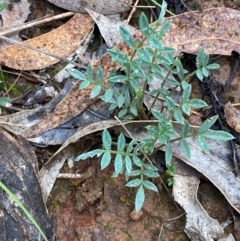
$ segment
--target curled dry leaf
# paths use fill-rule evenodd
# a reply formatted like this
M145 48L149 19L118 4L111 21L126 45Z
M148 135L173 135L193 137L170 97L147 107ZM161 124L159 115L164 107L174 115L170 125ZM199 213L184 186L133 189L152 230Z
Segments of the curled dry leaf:
M48 1L57 6L71 11L77 12L86 13L85 7L99 13L107 15L117 14L118 13L126 11L130 9L132 4L132 0L110 0L112 1L106 0L100 0L102 1L96 0L48 0Z
M240 114L239 110L238 110L232 106L230 102L225 106L225 107L224 111L226 120L229 126L236 130L238 132L240 132Z
M53 54L57 55L62 58L65 58L71 54L84 40L93 27L93 21L89 15L83 14L78 13L65 24L58 28L48 33L42 35L37 37L23 42L28 45ZM13 45L5 49L0 52L0 64L14 69L27 70L43 69L54 64L60 60L53 57L21 46Z

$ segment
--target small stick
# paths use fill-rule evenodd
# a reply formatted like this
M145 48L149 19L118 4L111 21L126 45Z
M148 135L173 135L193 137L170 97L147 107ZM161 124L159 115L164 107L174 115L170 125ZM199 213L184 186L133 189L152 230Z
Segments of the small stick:
M129 21L130 21L133 14L136 10L136 7L139 1L140 0L137 0L132 8L132 9L127 20L127 23L129 23Z
M76 173L59 173L57 177L57 178L72 179L78 179L83 178L83 175L81 174L76 174L78 173L74 174Z
M76 13L72 12L69 12L65 13L54 16L47 18L26 23L22 25L5 29L5 30L0 31L0 35L7 35L16 32L18 32L25 29L38 25L45 23L46 23L57 20L68 17L72 16Z

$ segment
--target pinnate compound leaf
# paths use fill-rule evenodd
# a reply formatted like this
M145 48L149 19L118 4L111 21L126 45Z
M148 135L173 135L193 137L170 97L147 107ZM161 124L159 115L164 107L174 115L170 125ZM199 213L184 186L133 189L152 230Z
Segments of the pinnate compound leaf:
M214 64L210 64L205 67L210 70L214 70L220 68L220 65L219 64L213 63Z
M101 159L101 170L102 170L108 166L110 164L111 160L111 153L109 151L105 151Z
M127 175L130 176L130 175L132 171L132 161L130 157L131 156L126 155L125 158L125 166Z
M184 137L189 133L190 129L190 125L188 121L186 120L185 119L184 125L182 131L182 136Z
M145 188L153 191L158 192L158 190L156 186L154 186L156 185L151 182L146 180L144 182L143 180L143 185Z
M86 74L84 74L78 70L72 68L68 68L70 69L67 69L70 74L70 75L79 80L86 81L87 79L85 75Z
M149 54L146 49L138 49L137 52L140 59L147 63L151 63L152 62Z
M167 5L166 1L162 1L161 10L159 17L156 23L157 26L161 25L163 22L167 7Z
M127 55L122 53L118 50L114 50L110 49L111 50L108 50L109 55L115 60L120 63L128 63L129 60L128 59Z
M115 158L114 166L115 170L115 173L118 174L122 172L123 164L123 162L122 155L118 153Z
M93 68L90 63L87 68L86 75L87 73L87 78L88 80L92 80L94 72L93 73Z
M76 157L75 161L84 160L88 158L91 158L96 155L97 157L101 156L104 151L105 150L100 149L96 149L94 150L86 153L80 154L80 155Z
M175 104L172 98L168 96L167 96L165 100L169 110L173 110L175 108Z
M131 34L128 30L121 26L120 27L120 34L122 38L127 45L132 48L135 48L136 46L136 45L133 39Z
M152 171L158 171L158 168L152 164L144 163L143 165L145 169Z
M185 101L187 101L189 98L191 94L192 89L191 85L188 84L188 85L183 88L182 96L182 100Z
M79 86L79 89L84 89L88 87L89 85L90 87L91 82L88 80L83 81Z
M159 36L160 38L164 37L166 33L167 33L171 26L171 21L166 21L168 22L165 22L160 31Z
M202 81L204 76L203 75L201 71L201 70L198 69L196 72L196 75L198 79Z
M145 194L143 186L141 185L138 189L137 194L136 192L135 203L135 208L136 212L139 212L141 209L143 205L145 198Z
M202 71L203 76L208 77L209 76L209 72L208 71L204 66L201 71Z
M111 89L106 90L104 94L103 99L105 102L108 102L112 99L113 95L113 89L109 88Z
M182 106L182 108L183 112L187 115L190 115L191 108L189 104L187 103L189 102L185 102Z
M96 74L96 79L98 82L102 82L104 78L103 68L100 66L98 66Z
M177 120L175 121L179 121L178 122L183 124L184 122L184 117L183 117L181 109L180 110L179 108L175 110L174 113L174 118Z
M103 145L106 150L110 150L111 149L112 139L110 133L109 134L108 130L104 129L106 130L103 131L102 138Z
M234 139L234 136L227 132L223 131L218 131L210 130L206 132L201 135L204 136L204 137L220 141L226 141Z
M140 185L142 181L140 180L142 179L134 179L130 181L125 185L128 187L136 187Z
M135 143L136 145L136 140L134 139L128 144L126 152L129 153L131 153L133 150Z
M201 59L199 59L199 63L200 61L202 66L206 66L208 64L209 60L209 55L203 50L199 51L203 53L202 54Z
M182 151L185 156L189 159L191 156L191 152L190 147L188 143L185 139L183 139L180 141L181 149Z
M147 35L149 32L149 22L145 14L143 13L141 13L139 20L139 26L143 34L143 35Z
M121 82L121 83L126 81L128 78L127 76L123 75L118 75L114 76L110 78L109 79L110 82L117 83Z
M135 105L130 107L130 112L135 116L137 116L138 112L138 110L136 106Z
M173 152L172 151L172 147L170 143L169 142L166 146L165 151L165 157L166 165L170 164L172 157Z
M135 155L133 155L132 159L134 164L139 167L142 167L142 162L140 158L139 158Z
M128 110L126 109L121 109L118 114L118 117L121 118L125 116L128 112Z
M8 2L3 2L1 3L0 4L0 11L1 11L7 7L10 3Z
M205 139L202 135L200 135L197 137L198 143L200 147L203 151L204 153L208 154L209 152L209 148L208 144Z
M211 128L213 124L217 121L218 117L217 115L215 116L214 116L204 121L200 127L199 126L198 132L199 134L206 131Z
M100 94L102 87L101 85L95 85L92 90L90 96L90 98L94 98Z
M124 135L121 133L118 138L117 145L117 149L120 153L121 152L124 150L126 142Z
M202 108L208 106L205 101L198 99L192 99L188 101L188 103L192 108L197 109Z
M151 112L156 119L162 121L165 119L165 118L162 113L159 112L161 111L154 109L152 109Z
M11 100L7 97L0 97L0 106L7 107L5 106L12 105L8 102Z
M132 176L139 176L141 174L141 170L133 170L130 175L130 176L134 177Z
M143 172L143 176L144 175L150 178L154 178L159 177L159 174L155 171L148 170L144 170Z

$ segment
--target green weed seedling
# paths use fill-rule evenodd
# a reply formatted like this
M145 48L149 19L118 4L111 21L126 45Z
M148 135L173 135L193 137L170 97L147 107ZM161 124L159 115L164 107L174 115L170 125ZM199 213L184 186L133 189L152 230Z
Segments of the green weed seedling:
M151 180L159 176L157 168L149 160L153 155L155 150L154 145L158 143L165 147L165 159L170 175L169 183L173 184L174 167L171 162L173 152L172 147L172 143L176 141L180 142L182 152L188 158L192 157L189 145L186 139L190 137L197 138L199 145L204 152L208 154L209 150L206 138L222 141L226 141L233 138L232 134L222 131L214 131L208 129L218 120L217 116L205 120L198 130L193 133L190 132L190 125L184 116L190 116L190 109L200 109L208 105L201 99L190 99L192 87L188 80L195 74L200 81L209 75L209 70L220 68L218 64L209 64L209 56L203 49L198 53L196 59L196 70L191 73L187 73L181 62L181 56L173 57L174 48L168 46L164 46L162 41L165 35L171 26L171 22L164 20L167 4L163 1L160 15L156 23L155 27L150 26L147 17L142 13L139 19L139 26L143 36L141 43L136 43L130 33L122 27L120 27L120 33L124 42L132 49L131 56L121 52L117 47L108 51L113 60L119 64L125 75L111 75L106 83L104 79L103 69L99 66L95 74L93 68L89 65L85 75L76 69L69 69L70 74L77 79L81 81L79 88L84 89L93 84L91 95L91 99L101 94L100 98L105 102L110 104L110 109L117 110L118 118L127 119L147 119L154 118L159 121L157 126L151 125L147 126L149 137L142 140L140 144L135 138L129 144L123 134L120 134L116 143L112 141L112 138L108 130L104 130L102 134L102 149L97 149L80 155L75 159L77 161L96 156L101 157L100 163L101 169L106 168L114 158L114 167L115 171L112 176L116 177L120 174L124 174L127 182L126 186L137 189L135 200L135 208L137 212L142 208L145 198L145 189L157 192L157 188ZM149 111L146 111L144 104L144 96L147 90L147 85L153 81L153 77L161 80L160 86L156 89L152 90L149 94L155 98ZM173 91L177 88L181 88L181 98L180 103L175 103L173 96ZM154 108L155 103L159 97L165 101L164 109L159 110ZM173 120L181 125L182 129L181 133L177 133L174 129ZM171 91L165 86L169 84L173 87ZM167 115L163 113L165 107L167 110ZM171 76L176 76L176 80ZM144 80L143 84L140 80Z

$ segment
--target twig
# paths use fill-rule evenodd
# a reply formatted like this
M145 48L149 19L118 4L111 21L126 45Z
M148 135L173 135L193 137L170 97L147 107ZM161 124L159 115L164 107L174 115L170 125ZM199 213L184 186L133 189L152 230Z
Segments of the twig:
M187 213L184 213L176 217L171 219L167 219L167 221L170 221L175 220L185 215Z
M8 94L10 91L18 81L19 80L22 73L22 69L21 72L18 74L16 79L10 87L6 92L4 95L4 96L8 95Z
M230 77L229 78L226 83L224 87L224 91L226 92L230 86L235 76L240 64L240 57L239 55L231 71Z
M163 223L162 223L160 231L158 238L158 241L160 241L160 238L162 233L163 227Z
M26 23L22 25L5 29L5 30L0 31L0 35L5 35L20 31L31 27L45 23L46 23L57 20L68 17L72 16L76 13L72 12L69 12L65 13L54 16L47 18Z
M79 179L83 177L83 176L84 175L80 174L75 173L77 174L73 173L59 173L57 177L57 178L72 179Z
M135 139L125 126L124 123L122 123L118 117L114 116L115 118L121 125L128 134L133 140ZM145 158L150 162L148 163L152 163L152 162L143 150L138 143L137 141L136 144L143 154Z
M132 9L130 13L126 22L129 23L133 14L136 10L136 7L139 1L140 0L137 0L132 8Z

